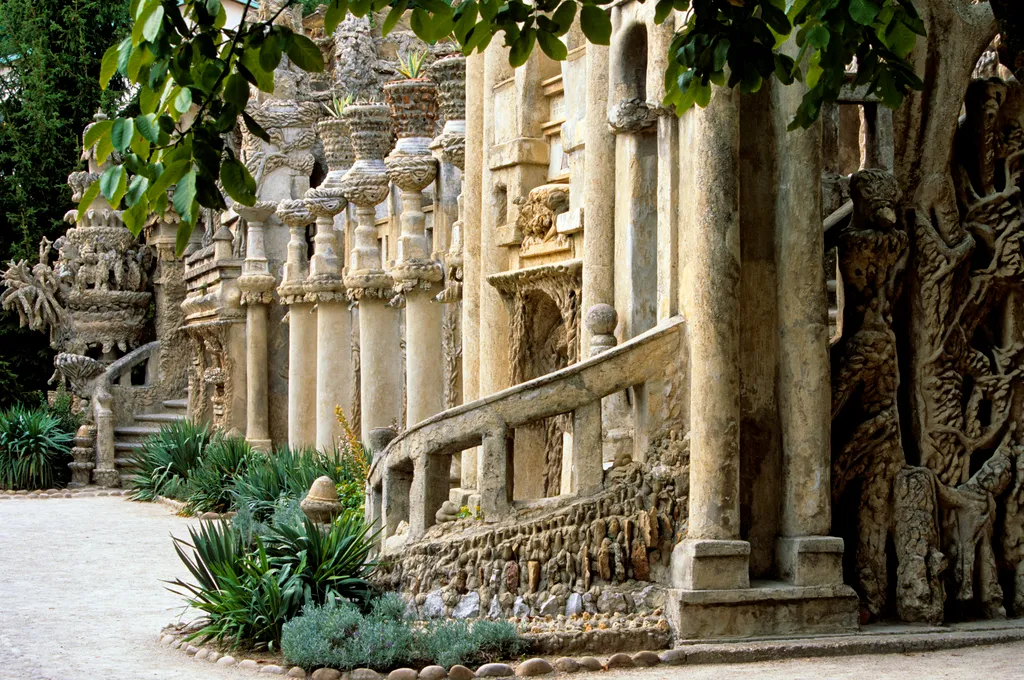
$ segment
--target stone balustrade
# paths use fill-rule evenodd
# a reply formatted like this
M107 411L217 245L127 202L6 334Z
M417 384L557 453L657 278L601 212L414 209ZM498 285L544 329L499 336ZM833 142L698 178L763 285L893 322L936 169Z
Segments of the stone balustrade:
M675 316L663 324L597 356L436 415L409 428L375 456L367 480L367 520L383 529L382 540L394 535L401 521L409 522L409 540L417 540L434 524L436 512L448 497L448 479L451 457L471 447L482 446L477 485L480 509L487 520L498 519L510 510L509 488L508 439L515 429L560 414L573 414L572 493L585 494L599 489L603 481L601 413L601 398L650 380L683 351L685 321Z

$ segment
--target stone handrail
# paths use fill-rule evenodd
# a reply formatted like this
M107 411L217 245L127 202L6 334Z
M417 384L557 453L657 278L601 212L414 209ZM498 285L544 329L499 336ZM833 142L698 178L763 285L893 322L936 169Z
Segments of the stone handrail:
M609 350L568 367L443 412L414 425L392 441L372 462L367 481L367 520L382 523L385 536L392 535L400 521L408 519L411 538L419 538L434 522L435 513L448 497L449 456L482 444L478 490L482 512L490 519L508 512L507 483L507 440L514 429L560 414L573 413L573 438L572 493L588 493L599 489L603 479L601 418L601 398L655 378L682 351L684 319L675 316L659 326Z
M101 376L102 386L108 388L119 381L126 373L130 375L131 370L141 363L148 360L155 355L159 348L160 344L158 339L137 348L110 364Z

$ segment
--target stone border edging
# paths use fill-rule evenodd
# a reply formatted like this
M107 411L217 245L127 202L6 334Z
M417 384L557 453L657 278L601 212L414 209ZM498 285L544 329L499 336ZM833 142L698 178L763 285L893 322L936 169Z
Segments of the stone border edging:
M30 491L24 490L0 490L0 500L23 499L40 499L86 497L105 497L109 496L118 497L127 495L128 491L122 489L87 486L89 487L39 490Z
M531 658L513 666L505 663L483 664L476 671L459 664L446 670L441 666L428 666L420 670L402 668L391 671L386 680L469 680L476 678L527 677L557 673L565 674L667 665L735 664L801 658L838 657L868 654L889 654L923 652L1024 641L1024 621L1003 627L982 629L947 629L924 632L883 632L809 638L688 644L658 653L647 651L613 654L603 661L591 656L577 658L563 657L551 662L541 658ZM160 644L184 651L197 659L225 666L230 665L260 673L313 680L384 680L383 674L364 668L344 672L327 668L318 669L309 674L299 667L287 668L246 658L240 661L205 647L199 648L171 634L160 634Z

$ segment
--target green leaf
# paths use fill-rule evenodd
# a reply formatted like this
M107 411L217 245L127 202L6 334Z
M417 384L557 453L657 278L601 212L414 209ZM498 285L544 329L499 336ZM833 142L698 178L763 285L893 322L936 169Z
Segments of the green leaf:
M76 220L80 222L84 219L86 211L100 194L100 186L99 181L94 181L87 188L79 202Z
M175 98L174 103L174 107L180 114L184 114L191 108L192 102L192 97L191 90L187 87L183 87Z
M299 34L294 34L292 39L288 45L286 53L293 63L301 69L308 72L322 72L324 68L324 63L322 54L318 46L306 36Z
M908 27L903 22L894 20L890 22L889 26L885 29L884 40L886 45L900 58L905 59L913 49L916 43L917 35Z
M848 8L849 12L851 18L858 23L866 26L871 25L879 13L880 9L872 0L850 0Z
M283 48L282 41L279 35L272 33L266 39L260 48L259 55L259 65L266 71L271 72L276 69L280 62L283 52Z
M270 138L268 134L244 109L241 113L244 122L249 132L263 141L270 142Z
M809 45L820 50L826 49L829 43L830 38L830 34L827 28L819 24L809 29L806 35L806 40Z
M558 7L552 16L552 20L557 24L559 28L555 35L559 38L571 29L577 10L577 3L573 0L564 0ZM672 0L667 0L670 5Z
M179 225L176 235L176 253L178 257L181 257L185 249L188 245L194 227L189 220L183 220Z
M162 26L164 15L164 8L158 5L155 10L147 18L143 26L142 35L145 40L151 42L155 42L157 36Z
M764 2L760 5L762 13L762 18L774 32L780 36L785 36L789 34L792 29L790 22L785 13L769 2Z
M96 159L99 164L103 164L114 150L110 135L105 134L98 139L96 146Z
M148 51L145 47L137 47L131 50L130 56L127 62L126 70L126 74L129 80L137 83L139 71L147 59Z
M658 0L656 7L654 20L656 25L661 25L670 14L674 8L674 0Z
M583 5L580 15L581 27L585 36L591 43L599 45L609 45L612 28L611 22L607 11L596 5Z
M251 83L263 92L272 93L274 90L274 77L272 72L267 72L260 66L258 56L254 50L247 50L242 53L241 60L235 64L241 74Z
M382 35L387 36L395 26L405 11L408 5L408 0L399 0L399 2L394 6L390 10L382 25Z
M184 222L191 222L193 211L193 206L196 196L196 173L194 168L188 170L177 183L174 194L172 199L172 203L176 211Z
M243 205L250 206L254 205L256 201L256 183L247 169L240 161L233 159L225 159L221 166L220 174L221 182L229 196L235 201Z
M114 165L107 168L101 175L98 181L102 195L108 200L112 207L117 208L126 190L126 172L123 166Z
M107 120L102 120L91 125L85 133L83 147L90 150L102 136L107 135L111 130L115 121Z
M711 86L707 84L701 84L698 79L694 79L690 87L696 87L694 94L694 101L699 107L704 108L709 104L711 95Z
M150 144L138 131L134 132L129 145L131 151L141 160L148 159L150 150Z
M135 175L130 183L126 195L126 202L129 207L137 205L139 201L145 194L149 186L149 180L145 177L141 175Z
M731 44L728 38L721 38L714 44L712 71L717 72L722 70L726 63Z
M106 50L101 61L99 81L102 90L106 89L112 76L117 70L119 60L121 45L117 44L110 47Z
M119 118L115 120L111 129L111 142L117 151L123 152L128 148L135 131L134 121L130 118Z
M171 185L176 183L184 176L185 172L190 166L190 162L186 161L177 161L167 166L151 184L147 192L147 196L151 202L155 201L159 196L167 191Z
M154 144L158 143L160 132L156 124L156 115L152 113L138 116L135 120L135 125L141 135L148 141Z
M537 40L541 48L548 57L556 61L564 61L567 57L567 49L564 43L547 31L537 31Z
M137 236L141 233L143 227L149 214L149 203L143 200L133 204L126 210L122 212L122 220L126 228L132 233Z
M324 30L326 35L332 34L348 12L348 0L332 0L328 5L325 15L324 24Z
M537 30L531 28L522 31L518 37L511 46L509 54L509 64L514 68L523 65L528 59L532 51L537 35Z
M238 73L234 73L226 79L223 94L224 100L235 105L240 109L244 109L248 102L250 95L250 88L248 83L242 75Z

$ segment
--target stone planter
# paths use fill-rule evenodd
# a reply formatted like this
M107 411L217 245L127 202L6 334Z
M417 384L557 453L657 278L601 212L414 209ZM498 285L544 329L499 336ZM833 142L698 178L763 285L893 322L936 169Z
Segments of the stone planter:
M446 121L465 119L466 105L465 96L466 58L461 55L452 55L438 60L430 67L429 74L436 85L440 112Z
M348 125L342 119L330 117L319 121L315 127L323 143L326 160L330 171L341 170L351 166L355 158L354 151Z
M342 183L345 197L356 205L372 207L385 200L388 192L388 180L383 160L392 146L392 121L389 109L385 105L375 104L347 106L342 120L348 125L356 160L345 176Z
M390 82L383 86L386 99L395 121L396 132L399 139L414 138L433 138L438 110L435 84L428 78L417 78Z

